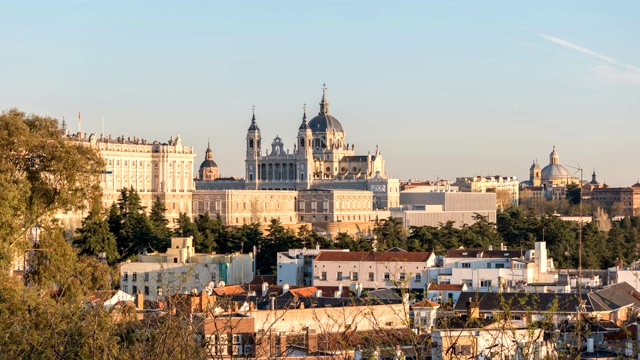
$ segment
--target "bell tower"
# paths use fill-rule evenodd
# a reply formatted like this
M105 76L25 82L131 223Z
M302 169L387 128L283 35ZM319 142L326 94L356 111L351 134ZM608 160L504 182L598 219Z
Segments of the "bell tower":
M532 184L532 186L540 186L541 184L541 169L539 165L537 160L535 160L532 165L530 169L530 180Z
M302 122L299 128L297 140L296 167L296 188L301 189L309 189L313 175L313 133L307 121L306 104L303 108L303 115Z
M255 105L252 110L252 117L251 124L247 131L246 146L246 161L245 159L246 167L245 171L246 173L246 183L248 189L258 189L259 179L260 174L259 171L259 161L261 154L261 133L256 121Z

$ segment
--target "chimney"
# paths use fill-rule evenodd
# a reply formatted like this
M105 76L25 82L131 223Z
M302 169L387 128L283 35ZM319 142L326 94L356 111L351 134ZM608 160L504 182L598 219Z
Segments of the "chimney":
M208 307L209 302L209 298L208 294L206 290L203 290L200 295L201 309L202 312L206 312Z
M493 249L492 245L489 245L488 248L489 251L492 251Z
M267 282L263 282L262 285L262 297L264 297L267 295L268 287L269 289L269 284Z
M298 308L302 310L305 309L304 301L303 303L302 300L299 304Z
M144 308L144 295L142 292L138 292L136 295L136 306L138 310L143 310Z
M479 312L479 305L477 301L472 300L471 296L466 304L467 308L467 318L470 319L475 319L479 318L480 313Z
M306 341L308 348L308 353L312 354L318 351L318 347L316 330L307 328L306 335Z
M283 284L282 289L282 294L286 294L289 290L289 284Z
M276 308L276 298L275 296L271 296L270 299L270 310L275 310Z
M318 289L315 294L317 298L318 296L318 298L322 297L322 290Z

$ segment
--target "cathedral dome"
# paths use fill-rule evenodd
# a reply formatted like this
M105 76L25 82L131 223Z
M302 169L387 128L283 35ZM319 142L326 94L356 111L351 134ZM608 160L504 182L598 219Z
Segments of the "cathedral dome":
M543 181L555 181L570 180L574 178L570 171L563 166L559 164L549 164L542 169L541 174Z
M308 125L314 133L319 132L344 132L341 124L336 118L331 115L327 114L320 114L309 121Z
M216 163L213 159L213 154L209 143L208 147L205 153L205 160L201 164L199 170L199 176L200 180L214 180L219 177L219 171L218 167Z
M211 159L205 159L200 166L200 169L207 168L218 167L215 161Z
M319 114L309 121L308 125L311 129L313 133L344 132L343 128L341 124L336 118L329 114L329 103L326 99L326 88L323 88L323 94L322 99L320 103L320 110Z

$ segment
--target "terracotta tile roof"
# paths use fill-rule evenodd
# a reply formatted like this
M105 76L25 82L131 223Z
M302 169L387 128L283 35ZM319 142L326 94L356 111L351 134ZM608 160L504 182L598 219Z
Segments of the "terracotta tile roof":
M437 303L432 301L427 299L428 300L423 300L412 305L412 307L428 307L435 308L441 306Z
M321 261L332 261L355 262L377 261L382 262L426 262L432 256L432 252L352 252L343 252L321 251L315 259L316 262Z
M244 294L245 290L239 285L228 285L224 287L214 288L213 291L216 295L221 296L227 296L231 295Z
M463 289L463 285L461 284L436 284L433 283L429 284L428 290L439 291L447 291L445 290L454 291L462 291Z
M309 287L305 287L293 289L290 289L289 292L293 295L297 297L313 297L317 291L318 290L315 286L311 286Z
M446 258L518 258L522 256L527 252L523 249L499 250L477 249L457 249L455 250L448 250L446 254Z

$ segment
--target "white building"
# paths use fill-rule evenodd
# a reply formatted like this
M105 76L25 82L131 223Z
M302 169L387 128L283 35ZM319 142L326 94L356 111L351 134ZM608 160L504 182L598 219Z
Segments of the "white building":
M534 251L521 249L513 250L502 249L496 250L490 249L465 249L449 250L445 256L443 268L431 270L430 278L437 279L438 284L466 284L469 289L475 291L492 291L535 283L553 283L557 281L557 274L549 272L553 268L553 260L547 257L546 242L536 242Z
M438 303L425 299L412 305L411 308L413 316L413 326L415 330L419 333L431 332L431 331L436 325L436 320L437 310L441 307Z
M144 255L139 255L139 262L124 262L120 268L120 287L123 292L130 294L144 293L145 297L150 300L157 300L165 296L177 293L189 293L194 289L201 291L207 286L214 286L220 282L227 284L237 284L248 283L254 278L254 266L252 254L196 254L190 237L188 238L171 238L171 246L166 253L152 253Z
M321 251L313 261L313 286L337 286L351 284L367 289L395 288L424 289L427 280L428 270L435 266L435 255L430 252L343 252Z
M277 255L277 285L311 286L313 282L313 261L321 251L349 252L349 249L320 249L319 246L314 249L291 249L286 252L279 252Z

